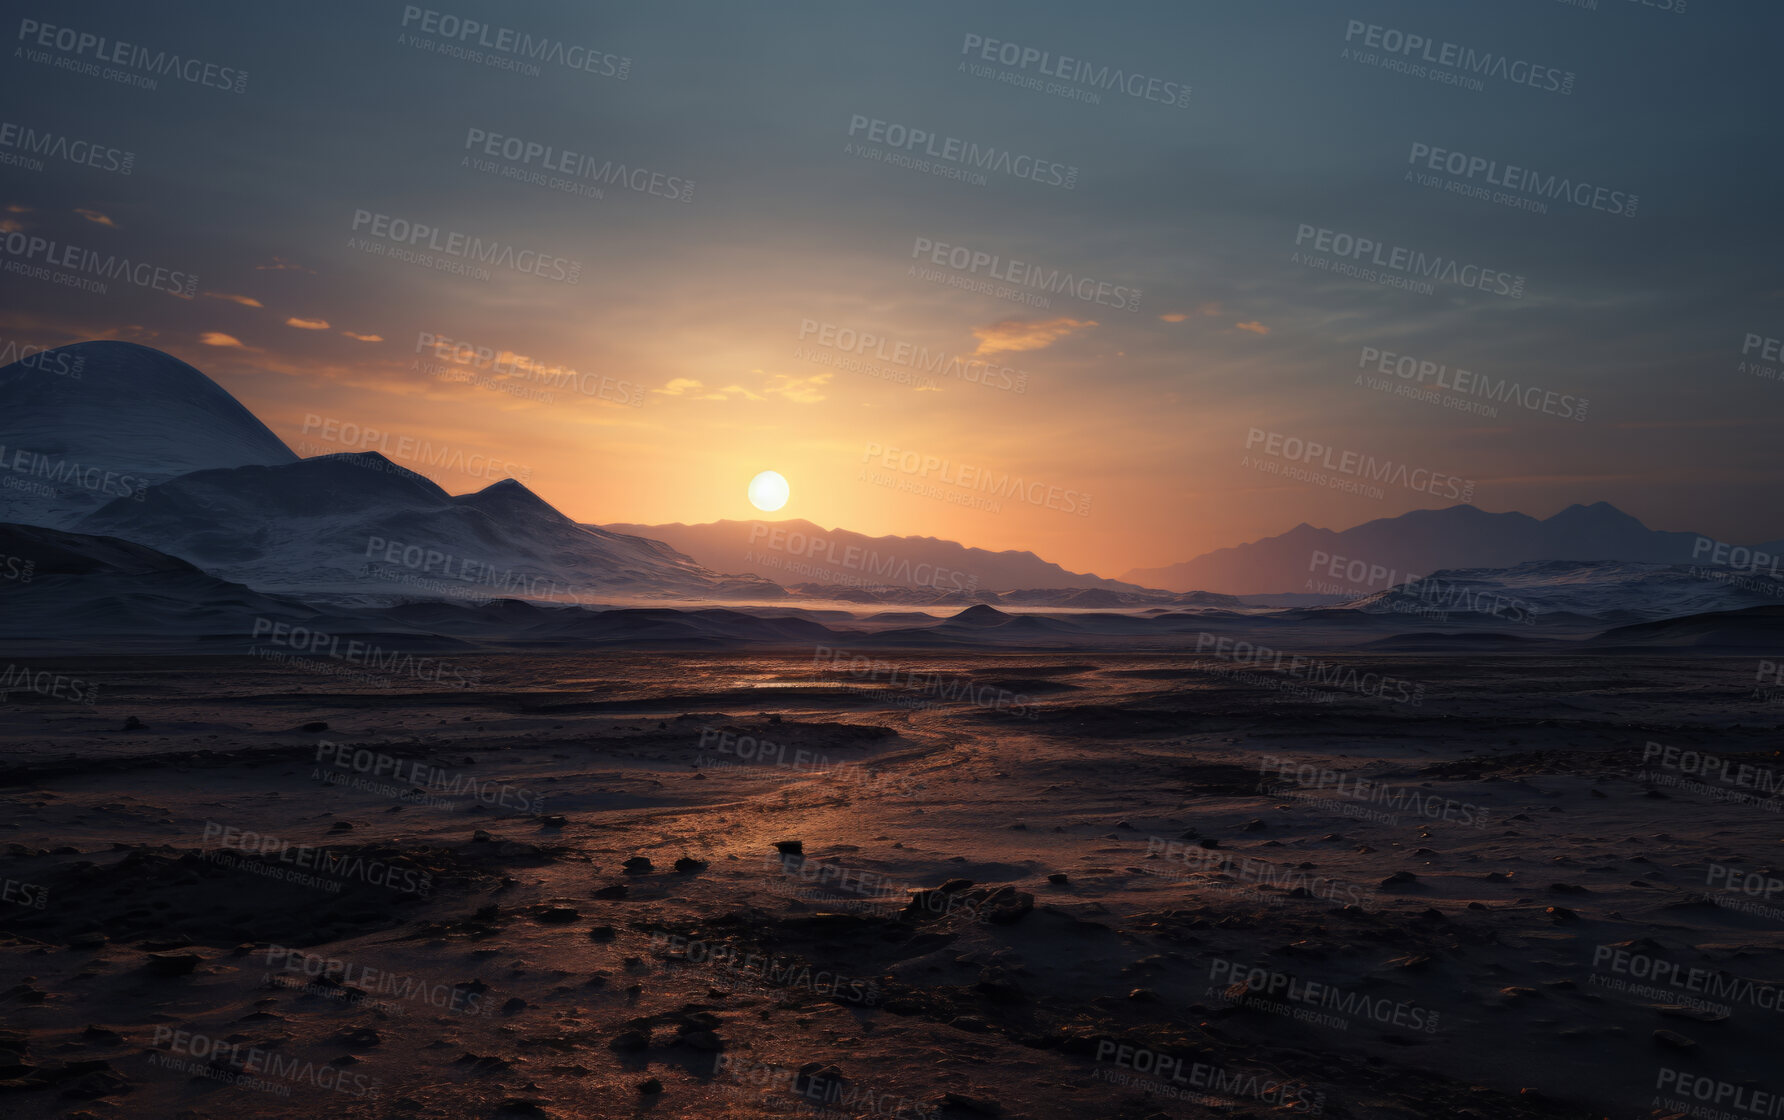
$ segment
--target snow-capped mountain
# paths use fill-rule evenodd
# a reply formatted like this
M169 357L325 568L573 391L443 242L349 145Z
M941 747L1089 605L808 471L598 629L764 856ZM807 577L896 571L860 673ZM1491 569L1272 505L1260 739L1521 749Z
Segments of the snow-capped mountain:
M135 500L145 486L206 468L288 464L297 461L292 451L222 387L193 367L161 351L122 341L92 341L61 347L0 368L0 520L66 528L86 514L118 498Z
M1382 614L1425 615L1468 623L1499 621L1511 624L1533 624L1546 615L1568 615L1619 623L1784 604L1784 581L1765 575L1692 565L1601 561L1546 561L1495 569L1446 569L1343 604L1340 608Z
M658 542L578 525L511 478L458 497L374 452L322 456L276 466L248 466L195 472L148 488L142 500L117 499L81 520L78 532L123 537L190 561L212 574L265 591L371 602L391 596L467 599L515 598L558 603L605 602L633 598L775 598L780 588L755 576L722 577Z

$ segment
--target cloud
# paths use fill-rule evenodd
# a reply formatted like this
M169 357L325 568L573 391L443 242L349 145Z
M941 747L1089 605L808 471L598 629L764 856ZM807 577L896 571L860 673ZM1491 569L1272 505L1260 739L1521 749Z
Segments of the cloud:
M1163 321L1173 323L1183 322L1188 318L1187 314L1179 312L1174 312L1161 315L1158 317Z
M361 334L350 331L344 330L339 333L347 337L364 342L379 342L383 341L382 336L375 334Z
M833 374L826 372L807 378L797 378L784 374L774 374L764 390L765 394L778 396L795 403L816 403L825 399L825 394L819 390L832 379Z
M672 378L663 388L650 391L661 395L701 400L741 400L764 401L773 396L795 403L806 404L816 403L827 398L821 389L832 380L833 374L826 372L803 378L782 374L770 375L767 383L760 393L735 384L720 388L708 387L700 380L688 378ZM760 369L751 373L762 373Z
M6 208L6 212L16 214L29 213L33 212L32 208L18 204L9 204Z
M663 389L656 389L651 391L668 396L684 396L692 399L711 400L724 400L731 399L730 394L735 393L744 398L758 400L763 398L739 386L730 386L723 389L709 390L700 380L685 378L672 378Z
M973 353L980 355L1014 351L1027 351L1043 349L1086 328L1098 326L1097 321L1085 321L1062 317L1048 320L1026 321L1010 319L998 322L986 327L975 328L973 333L981 342Z
M314 274L314 270L289 262L276 256L272 258L271 263L256 265L256 270L280 271L289 270L301 271Z
M1257 334L1261 336L1270 334L1270 328L1264 324L1258 321L1251 321L1249 322L1241 322L1234 324L1238 329Z
M89 221L110 228L119 228L110 217L96 210L76 208L74 212Z
M214 292L207 291L203 293L206 297L238 303L243 306L254 308L262 308L263 304L259 301L250 297L230 293Z
M246 348L239 340L232 336L224 333L212 331L200 334L200 342L209 346L228 348Z
M19 232L26 228L24 223L11 219L0 220L0 233L10 233Z
M287 326L308 330L325 330L329 328L328 321L319 319L304 319L292 317L286 320Z

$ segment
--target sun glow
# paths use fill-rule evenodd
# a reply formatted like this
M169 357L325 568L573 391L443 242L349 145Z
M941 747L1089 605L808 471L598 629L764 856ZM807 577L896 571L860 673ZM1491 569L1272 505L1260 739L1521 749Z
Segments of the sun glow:
M752 479L748 488L748 496L751 503L759 510L766 512L779 511L787 502L790 495L790 488L786 479L777 472L770 470L761 472Z

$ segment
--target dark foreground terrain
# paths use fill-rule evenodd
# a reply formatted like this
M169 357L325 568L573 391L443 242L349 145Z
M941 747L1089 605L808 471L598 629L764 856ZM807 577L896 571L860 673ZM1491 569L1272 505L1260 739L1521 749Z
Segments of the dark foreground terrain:
M1784 951L1777 706L1753 697L1750 658L1421 656L1356 666L1418 687L1305 690L1296 678L1180 655L896 655L897 663L845 672L793 655L461 656L443 673L367 671L351 678L245 658L48 661L38 666L93 686L89 700L17 691L0 704L0 1113L25 1117L1203 1117L1613 1117L1774 1115Z

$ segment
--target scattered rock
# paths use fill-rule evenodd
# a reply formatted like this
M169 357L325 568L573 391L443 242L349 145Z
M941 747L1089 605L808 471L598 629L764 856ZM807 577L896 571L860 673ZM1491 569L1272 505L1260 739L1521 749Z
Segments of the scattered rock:
M193 972L203 959L195 954L150 954L145 963L145 969L153 975L164 977L175 977L187 975Z

